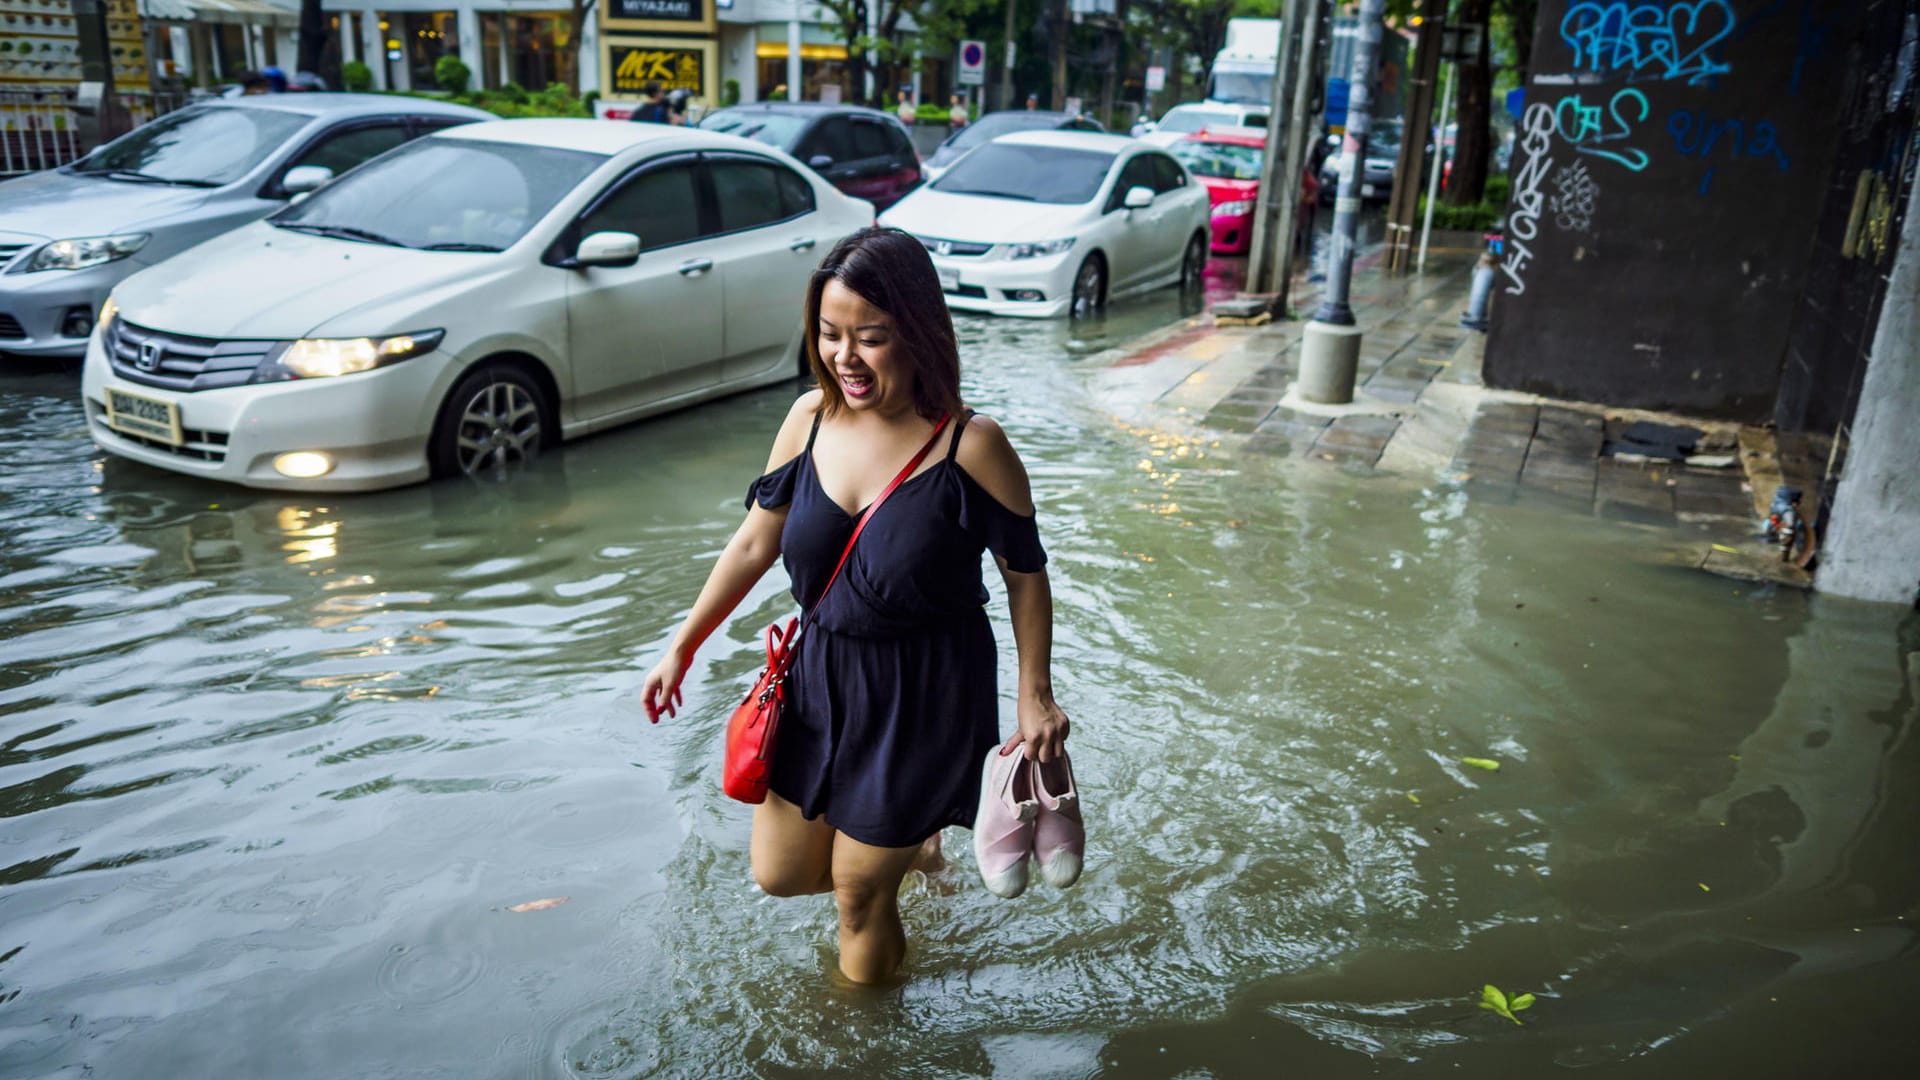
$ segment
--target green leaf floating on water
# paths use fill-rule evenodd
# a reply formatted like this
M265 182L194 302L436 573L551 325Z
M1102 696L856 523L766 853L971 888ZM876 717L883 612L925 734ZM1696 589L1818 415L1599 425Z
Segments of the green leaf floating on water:
M1489 771L1499 771L1502 765L1497 761L1485 758L1471 757L1462 757L1458 760L1464 765Z
M1524 1026L1514 1014L1531 1007L1536 998L1531 994L1519 994L1510 998L1491 983L1483 986L1479 1007L1496 1013L1508 1019L1517 1025Z

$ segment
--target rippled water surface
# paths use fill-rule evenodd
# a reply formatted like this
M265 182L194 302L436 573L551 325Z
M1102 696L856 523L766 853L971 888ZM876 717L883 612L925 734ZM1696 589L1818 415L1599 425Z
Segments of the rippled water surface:
M748 814L716 786L722 718L756 667L756 632L789 605L774 572L699 656L680 720L649 727L634 692L731 531L795 386L753 394L574 444L506 485L435 484L372 496L309 499L213 487L104 458L86 439L72 371L0 375L0 1076L613 1077L652 1075L1164 1076L1490 1074L1580 1066L1648 1076L1785 1075L1911 1063L1919 823L1913 731L1920 630L1900 613L1753 589L1663 564L1658 534L1537 507L1490 505L1447 485L1268 459L1114 421L1083 389L1093 351L1178 314L1165 298L1122 310L1105 329L962 320L968 399L1007 426L1032 470L1059 607L1054 671L1089 812L1089 869L1078 887L999 901L977 883L964 830L950 831L951 870L906 884L910 977L880 992L835 981L831 901L760 896L747 869ZM1474 1006L1486 982L1538 996L1522 1028ZM1002 599L995 596L1006 690L1015 667Z

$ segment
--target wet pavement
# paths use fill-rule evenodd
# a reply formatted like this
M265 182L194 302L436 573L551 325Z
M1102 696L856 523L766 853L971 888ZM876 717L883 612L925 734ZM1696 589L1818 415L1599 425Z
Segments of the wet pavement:
M959 319L967 399L1003 423L1030 466L1057 596L1056 690L1070 714L1091 839L1082 883L1001 902L977 883L963 830L950 832L951 870L907 883L908 979L878 992L835 982L831 902L764 898L747 871L747 812L717 790L720 726L756 668L759 629L790 606L771 573L696 660L679 720L648 726L634 698L642 674L694 598L797 385L754 393L572 444L503 484L444 483L367 496L310 499L207 486L105 457L88 443L71 371L0 376L0 1076L1208 1076L1503 1075L1578 1066L1597 1076L1884 1074L1920 1059L1902 1019L1920 972L1920 804L1920 625L1903 612L1719 580L1657 556L1671 529L1567 508L1449 475L1453 455L1482 402L1439 343L1450 314L1410 317L1374 372L1434 371L1369 468L1317 458L1335 424L1307 441L1276 428L1226 349L1174 381L1185 402L1124 400L1115 389L1160 362L1112 365L1196 326L1164 292L1089 326ZM1475 1007L1484 983L1538 996L1520 1026ZM994 598L1005 696L1015 669L1003 599Z

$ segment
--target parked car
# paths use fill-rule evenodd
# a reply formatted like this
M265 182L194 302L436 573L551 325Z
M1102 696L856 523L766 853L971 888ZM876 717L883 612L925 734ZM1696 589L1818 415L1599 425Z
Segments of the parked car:
M1250 249L1261 174L1267 145L1267 132L1258 128L1220 128L1197 133L1169 146L1167 151L1187 168L1208 191L1211 199L1211 250L1217 254L1246 254ZM1319 185L1310 168L1303 170L1294 243L1299 246L1312 235Z
M936 180L968 151L997 137L1019 131L1053 129L1104 132L1104 127L1092 118L1061 111L1015 109L989 113L950 135L922 164L928 181Z
M0 352L39 357L80 358L98 312L112 288L127 276L220 234L283 208L294 195L317 187L376 155L432 131L494 118L481 110L422 99L350 94L281 94L209 101L168 114L98 148L73 164L9 181L0 192Z
M1376 118L1369 134L1366 156L1360 164L1358 195L1363 200L1385 200L1391 197L1404 123L1397 119ZM1331 152L1321 167L1319 199L1322 205L1332 205L1338 191L1341 135L1327 136Z
M494 473L565 439L798 374L804 288L823 251L874 220L870 204L850 199L777 148L693 128L566 119L523 119L471 125L408 143L277 214L131 277L117 288L89 345L81 383L90 434L104 450L160 468L262 488L353 491L392 487L440 474Z
M1006 135L970 152L940 179L916 191L880 217L882 223L914 233L930 251L951 309L1040 318L1093 313L1114 296L1175 283L1198 288L1207 258L1208 196L1177 161L1155 148L1125 136L1052 130Z
M1159 121L1142 124L1137 136L1156 145L1167 146L1186 136L1209 128L1226 127L1267 128L1271 111L1270 107L1262 105L1203 102L1179 105L1167 111Z
M699 125L702 129L749 138L782 149L814 169L843 193L872 202L877 209L886 209L924 180L920 160L906 129L896 117L878 110L857 106L816 103L766 102L726 107L706 116Z

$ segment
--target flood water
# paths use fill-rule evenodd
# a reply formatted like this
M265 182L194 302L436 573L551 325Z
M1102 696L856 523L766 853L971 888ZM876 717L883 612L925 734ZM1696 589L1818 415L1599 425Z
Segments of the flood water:
M1000 901L977 882L965 830L949 830L950 870L907 881L908 978L889 990L850 989L834 979L832 901L764 898L748 873L748 811L718 791L721 725L757 667L758 631L790 608L777 568L697 657L680 719L649 726L635 693L730 533L796 385L752 394L571 445L505 484L442 483L369 496L305 499L204 485L103 457L86 438L73 371L0 374L0 1077L1251 1076L1502 1075L1580 1067L1597 1076L1881 1075L1920 1056L1907 1016L1919 977L1919 626L1902 612L1744 586L1662 563L1662 534L1533 505L1497 505L1435 479L1355 474L1117 424L1083 389L1093 350L1180 314L1165 296L1119 310L1104 329L962 319L967 398L1007 427L1032 472L1057 603L1055 678L1089 815L1088 871L1077 887ZM1538 998L1520 1026L1475 1006L1484 983ZM995 585L1004 695L1015 684L1012 639Z

